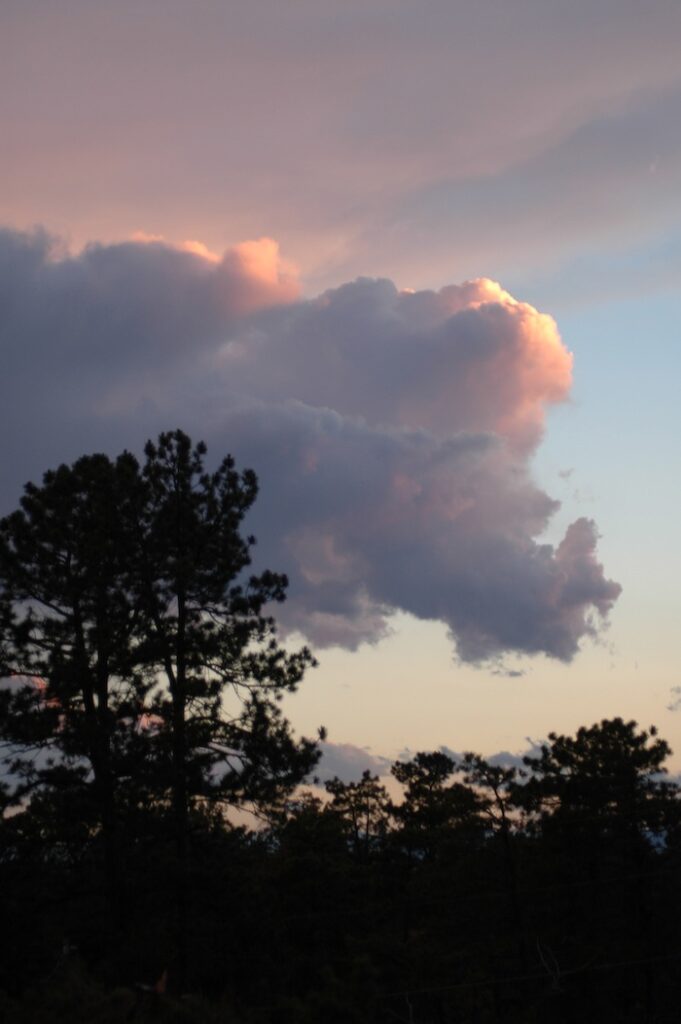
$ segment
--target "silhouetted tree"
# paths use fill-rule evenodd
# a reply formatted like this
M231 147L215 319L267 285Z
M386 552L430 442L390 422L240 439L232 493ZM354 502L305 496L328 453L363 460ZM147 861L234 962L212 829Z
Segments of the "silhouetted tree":
M410 856L433 857L442 841L455 829L475 828L479 823L479 805L475 791L454 778L456 762L442 751L418 752L410 761L398 761L391 767L391 773L404 788L403 800L391 806L392 814L400 828L400 837Z
M653 927L656 880L668 833L678 815L677 785L665 779L664 763L671 752L666 741L658 737L656 728L639 729L637 723L616 718L580 728L573 737L552 732L537 756L523 758L530 777L516 792L518 801L529 813L528 827L539 837L540 870L548 871L554 885L559 880L566 888L562 894L557 887L555 903L548 902L540 927L548 934L555 928L555 920L563 919L562 935L554 948L563 950L566 962L587 956L598 959L606 949L614 960L639 959L641 965L628 973L622 996L622 1006L639 1000L642 1017L652 1020L655 984L652 960L659 951L659 931ZM592 923L588 937L584 933L582 922L587 914Z
M476 789L481 814L487 821L493 842L487 845L500 845L506 891L509 897L509 928L514 933L518 956L518 963L523 974L527 972L528 966L527 940L525 933L525 909L519 891L518 865L517 852L518 837L514 827L517 823L517 798L523 775L517 767L492 764L478 754L467 752L462 759L461 768L465 782Z
M367 768L359 781L346 783L336 777L326 782L326 790L332 797L330 812L342 822L351 850L358 859L366 861L382 846L388 831L389 815L389 803L387 790Z
M17 806L37 794L67 794L71 803L60 808L62 821L84 820L103 836L112 913L119 897L118 833L121 808L138 794L148 818L167 807L176 849L175 894L175 980L181 988L186 975L190 828L210 817L211 809L246 804L260 809L282 799L310 771L319 756L314 741L294 739L278 705L282 694L294 690L313 659L306 648L290 654L277 643L275 624L264 605L284 599L287 579L274 573L245 577L254 540L240 537L241 521L258 493L254 472L237 473L229 456L211 473L204 470L205 447L176 430L147 445L143 467L127 452L113 462L103 455L88 456L45 476L42 487L28 484L19 510L0 523L0 605L2 673L13 677L1 692L0 736L13 746L12 766Z
M578 730L574 737L551 733L548 742L542 745L538 756L523 758L530 777L519 792L524 807L538 817L544 828L556 829L567 825L606 836L615 834L651 840L665 829L665 811L677 787L663 778L667 771L663 764L672 751L666 741L658 737L656 727L640 731L636 722L613 718Z
M145 485L146 504L137 549L139 600L142 613L136 660L150 680L161 680L148 703L156 749L154 764L159 771L157 795L168 793L172 809L179 867L177 900L179 975L184 976L187 938L187 866L190 809L207 804L264 806L290 793L316 763L318 752L312 740L295 741L277 703L284 692L293 692L313 659L306 647L292 654L278 645L274 619L263 611L267 603L284 601L287 577L269 572L243 580L254 538L243 539L238 530L257 493L257 479L250 469L239 475L229 455L213 474L204 469L205 444L194 447L182 431L162 434L157 444L147 443L142 478Z
M128 710L144 702L144 687L131 668L131 648L140 612L133 575L134 532L144 503L136 459L126 453L113 462L103 455L89 456L45 474L42 487L27 484L20 509L0 522L0 618L2 640L0 674L13 676L0 692L0 735L11 747L12 802L16 808L32 798L34 807L69 829L71 822L99 830L103 844L108 896L112 916L120 906L116 778L125 774L136 743L135 724ZM49 813L50 800L58 802Z

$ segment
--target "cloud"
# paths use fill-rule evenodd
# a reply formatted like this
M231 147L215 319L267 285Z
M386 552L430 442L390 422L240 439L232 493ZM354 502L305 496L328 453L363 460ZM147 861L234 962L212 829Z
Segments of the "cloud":
M625 264L653 245L653 255L675 222L672 199L681 179L681 145L669 128L681 110L681 91L677 80L671 87L638 96L583 117L569 132L546 133L541 146L488 174L471 176L466 180L446 176L404 197L401 209L393 211L393 243L398 252L417 227L428 239L430 251L441 259L451 251L453 233L464 240L469 266L478 267L481 261L517 281L531 277L536 287L550 289L564 301L569 295L600 298L619 284L620 268L630 279L627 292L647 286L665 267L647 267L650 254L640 263L637 280ZM380 250L368 237L365 245L375 260Z
M40 220L73 232L75 238L117 237L140 227L208 241L212 249L221 249L227 237L266 230L283 240L310 272L333 284L362 268L430 284L443 272L509 274L555 266L571 254L583 259L586 237L608 241L617 252L622 241L640 247L652 223L667 224L679 191L679 41L681 10L677 0L648 0L644 5L616 0L479 4L430 0L426 19L416 5L385 0L282 3L278 0L226 7L211 0L165 0L163 24L132 0L103 5L81 0L58 4L26 0L0 7L0 138L0 217L21 225ZM26 78L26 60L41 74ZM586 274L581 283L590 290L594 277Z
M671 712L677 712L681 707L681 686L675 686L670 689L670 702L666 707L667 710Z
M261 480L261 495L249 524L261 541L257 561L290 574L290 599L277 614L286 630L300 630L316 644L353 646L380 638L394 609L446 623L464 661L497 659L506 652L540 653L569 662L584 638L594 636L621 591L606 577L596 555L597 526L585 518L572 524L557 547L540 540L559 504L533 484L529 461L543 433L545 409L569 394L572 364L552 318L515 299L496 283L483 278L436 291L405 292L386 280L360 279L311 299L301 299L295 277L270 240L241 244L217 259L195 243L174 246L157 239L95 246L70 256L44 234L23 235L7 231L0 235L0 341L6 355L0 395L15 440L5 453L2 482L3 506L13 508L24 479L95 448L139 450L146 436L177 425L207 440L216 459L230 449L241 465L253 465Z
M369 749L361 747L348 743L335 743L324 741L319 744L323 755L314 772L314 777L323 783L335 777L339 778L344 782L358 781L366 769L375 775L381 776L389 774L391 763L390 759L372 754Z
M258 330L228 340L221 353L221 369L228 379L235 379L250 393L271 401L283 395L311 405L333 408L345 416L359 417L373 426L383 424L410 429L426 429L439 439L461 432L492 432L521 447L535 445L542 428L544 405L566 398L571 380L571 357L561 343L554 321L526 304L517 302L495 282L482 279L433 291L404 292L386 280L362 279L330 291L283 314L279 311L260 320Z
M506 750L498 751L486 756L485 760L494 767L524 769L525 765L524 758L529 757L535 758L541 755L542 741L536 741L529 737L524 737L528 745L525 750L518 752L513 752ZM455 761L457 765L461 763L464 757L464 752L455 751L446 746L441 746L440 750Z

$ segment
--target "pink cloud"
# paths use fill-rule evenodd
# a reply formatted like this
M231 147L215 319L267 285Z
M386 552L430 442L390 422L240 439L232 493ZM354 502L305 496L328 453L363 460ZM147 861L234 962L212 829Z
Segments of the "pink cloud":
M562 343L554 320L525 303L517 302L496 283L483 278L436 292L399 292L390 281L361 279L297 306L284 315L260 321L256 338L250 325L246 343L238 329L229 336L221 354L221 371L240 382L246 392L266 399L282 395L315 405L323 405L377 424L390 423L413 429L427 429L442 437L461 431L493 431L514 446L528 449L539 441L546 406L566 399L571 383L572 358ZM261 373L262 362L267 362L267 374Z
M256 240L246 241L226 250L217 269L217 289L229 312L244 315L269 306L291 303L300 296L300 288L297 269L293 263L281 259L278 242L266 236Z

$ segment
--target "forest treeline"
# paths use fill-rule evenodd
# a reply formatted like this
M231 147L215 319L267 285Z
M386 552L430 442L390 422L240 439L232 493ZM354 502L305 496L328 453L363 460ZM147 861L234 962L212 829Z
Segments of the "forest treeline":
M614 717L567 736L554 734L519 766L499 766L472 752L455 760L443 751L421 752L392 766L393 785L367 772L359 780L310 784L320 754L315 740L295 738L280 710L280 696L297 688L313 656L281 647L268 607L285 597L287 580L272 572L248 576L253 538L241 536L242 521L258 491L254 473L238 473L228 456L213 473L205 469L205 449L177 430L147 445L142 465L132 455L84 457L27 486L19 510L0 522L0 736L3 747L0 890L4 950L0 962L0 1017L7 1022L168 1020L298 1024L406 1021L410 1023L677 1020L681 961L681 796L665 775L669 746L655 731ZM236 824L245 809L255 825Z
M0 964L8 1021L214 1020L250 1022L491 1021L669 1021L677 1019L681 957L681 808L677 787L662 776L667 743L632 723L613 718L569 736L553 736L522 769L498 767L471 753L457 763L441 752L423 752L392 767L404 798L391 798L382 780L367 773L357 782L329 781L323 796L308 788L265 814L260 829L236 827L198 803L191 811L188 865L188 999L161 993L173 957L175 852L164 806L130 807L119 851L118 916L113 928L105 891L105 860L101 833L65 816L56 794L3 821L0 896L11 939Z

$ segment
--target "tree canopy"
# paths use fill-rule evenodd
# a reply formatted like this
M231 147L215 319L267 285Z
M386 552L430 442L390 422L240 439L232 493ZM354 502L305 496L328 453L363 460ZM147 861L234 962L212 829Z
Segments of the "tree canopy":
M206 448L178 430L147 444L142 465L127 451L113 461L104 455L86 456L45 475L42 486L28 484L18 510L0 522L0 621L2 625L2 673L15 683L1 690L0 736L12 746L11 775L16 785L6 800L18 807L30 797L35 808L58 798L62 823L80 822L100 836L112 921L120 908L122 834L151 819L172 833L176 848L177 956L186 959L190 819L232 806L269 807L291 792L317 761L317 747L311 740L295 740L278 706L282 694L295 690L313 657L306 648L290 653L278 643L275 620L266 609L286 596L287 577L270 571L248 576L254 538L241 536L241 524L258 493L254 471L238 472L230 455L211 473L205 467Z

